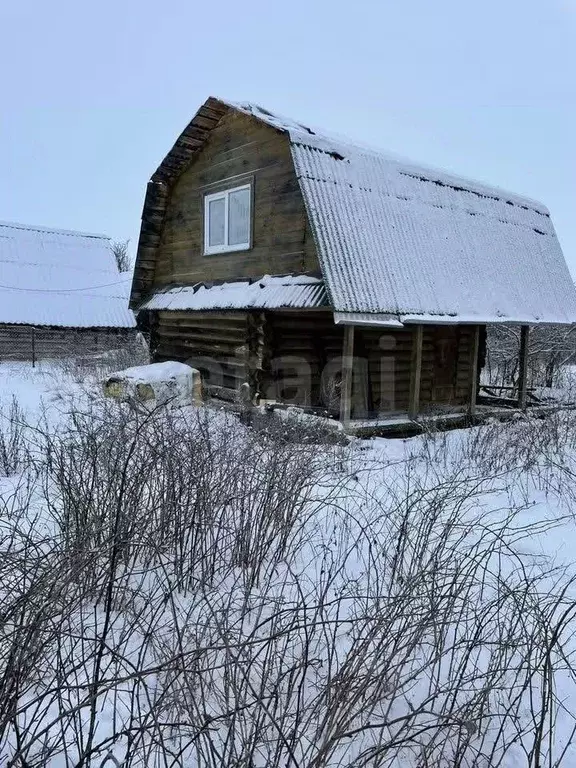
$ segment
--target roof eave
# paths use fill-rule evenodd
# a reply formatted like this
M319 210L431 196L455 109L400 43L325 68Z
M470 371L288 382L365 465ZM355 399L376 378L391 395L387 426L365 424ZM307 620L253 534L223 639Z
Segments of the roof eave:
M454 315L426 314L428 315L407 314L346 312L334 311L335 325L350 325L389 328L399 328L416 325L528 325L532 326L547 325L576 325L576 316L572 319L558 316L554 317L539 318L527 316L507 317Z

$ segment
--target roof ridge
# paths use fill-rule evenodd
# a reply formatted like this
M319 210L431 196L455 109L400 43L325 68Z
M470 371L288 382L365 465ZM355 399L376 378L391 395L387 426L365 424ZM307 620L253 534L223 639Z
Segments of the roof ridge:
M42 232L67 236L88 237L86 238L100 239L110 241L111 239L108 235L61 229L39 225L21 224L23 223L14 222L0 221L0 227L15 229L34 232Z

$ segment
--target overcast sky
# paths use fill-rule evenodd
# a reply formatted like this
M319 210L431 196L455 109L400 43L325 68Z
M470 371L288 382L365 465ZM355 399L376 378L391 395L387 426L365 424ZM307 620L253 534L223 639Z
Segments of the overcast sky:
M460 0L356 0L344 3L333 0L236 0L168 1L102 0L89 3L67 0L24 0L0 5L0 219L108 234L136 242L146 181L207 95L254 101L286 115L429 164L483 180L543 201L551 210L571 271L576 276L576 0L487 0L471 3Z

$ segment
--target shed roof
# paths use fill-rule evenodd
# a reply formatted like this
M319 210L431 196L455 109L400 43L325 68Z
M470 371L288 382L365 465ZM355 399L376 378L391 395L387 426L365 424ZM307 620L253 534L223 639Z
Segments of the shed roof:
M135 326L134 314L128 309L130 276L118 272L110 246L110 239L104 236L12 223L0 223L0 323L81 328L131 328Z
M341 323L368 315L384 317L387 322L576 323L576 292L547 208L532 200L491 186L423 166L319 132L253 104L235 104L211 98L201 108L151 180L144 216L146 242L152 242L150 232L159 227L169 185L204 143L210 131L228 110L238 110L288 135L295 168L314 235L329 300ZM149 249L143 248L139 256L148 257Z
M328 301L322 280L313 276L301 275L271 276L267 275L257 280L241 280L212 285L200 283L190 286L170 286L154 294L141 305L141 309L174 311L179 310L250 309L313 308L328 306Z

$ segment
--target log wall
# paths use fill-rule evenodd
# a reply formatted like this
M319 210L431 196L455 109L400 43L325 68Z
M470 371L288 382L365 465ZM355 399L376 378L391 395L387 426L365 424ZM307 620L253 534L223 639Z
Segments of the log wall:
M339 393L328 391L331 377L338 378L343 339L343 327L334 325L331 312L309 313L275 313L267 315L268 341L275 364L267 373L268 395L306 405L327 407L335 413L338 409ZM352 416L356 418L372 417L384 413L407 411L409 403L412 343L412 329L384 329L357 327L355 331L354 348L355 363L352 393ZM420 397L421 410L429 410L435 407L468 405L472 384L473 367L472 362L474 326L424 326ZM297 375L299 367L311 374L308 387L287 387L288 391L282 392L277 381L290 381L290 372Z
M425 327L424 334L425 354L423 354L423 366L421 388L421 402L422 406L447 405L463 405L468 403L472 386L472 378L474 368L472 358L475 326L433 326Z
M468 403L472 386L473 367L472 362L474 326L436 326L424 325L420 395L420 410L428 410L437 406L460 406ZM407 411L409 402L412 338L412 329L389 330L361 328L356 331L355 355L368 358L373 405L372 412Z
M250 370L256 367L256 362L251 356L250 341L255 350L257 333L253 330L259 315L252 316L247 312L188 312L164 311L158 313L151 329L151 348L154 361L175 360L188 363L202 372L204 385L212 395L232 401L242 384L255 376Z
M158 312L152 335L154 360L174 359L188 362L203 371L212 394L229 400L235 398L242 384L248 381L252 393L258 392L262 399L322 408L338 415L343 327L334 325L332 312L319 310L315 311L239 312ZM408 410L412 352L412 329L383 329L356 327L354 349L355 364L352 391L352 418L366 418ZM422 411L449 406L460 406L468 404L472 387L472 357L474 330L472 326L424 326L420 406Z
M309 406L324 406L336 412L339 407L337 394L330 391L330 377L340 371L339 361L342 354L343 328L334 324L332 313L323 311L303 312L302 311L266 313L266 343L270 353L264 370L262 396L267 399Z

